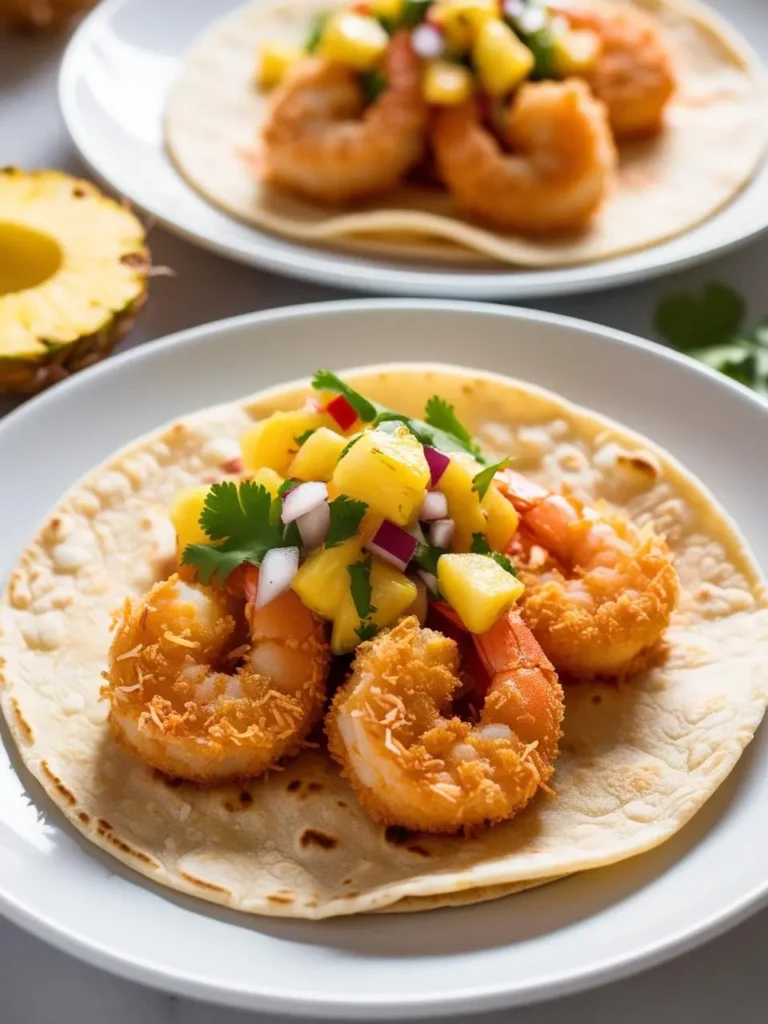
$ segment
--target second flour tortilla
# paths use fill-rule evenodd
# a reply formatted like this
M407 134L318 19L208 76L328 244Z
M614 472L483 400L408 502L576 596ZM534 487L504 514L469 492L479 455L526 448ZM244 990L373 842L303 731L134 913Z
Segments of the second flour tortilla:
M586 500L604 499L667 535L683 588L660 662L625 684L566 684L565 736L552 783L557 795L541 794L512 821L465 838L416 835L371 822L320 743L279 770L243 785L206 789L165 778L117 746L106 725L107 705L99 696L110 640L110 614L127 597L136 598L170 571L175 538L167 510L180 489L201 484L226 466L244 429L275 410L299 407L307 386L288 386L186 417L121 451L64 496L20 561L0 602L0 704L24 762L66 816L88 839L160 884L250 913L315 918L382 910L416 910L481 901L633 856L666 841L686 823L730 773L762 719L768 698L768 600L763 582L731 523L698 483L652 443L546 392L502 377L449 367L400 365L344 375L371 398L416 416L433 393L442 395L492 455L516 452L516 467L553 487L566 485Z
M238 218L281 235L308 242L340 244L391 256L462 262L490 259L530 267L575 265L643 249L693 228L725 205L751 178L764 152L766 139L766 93L763 75L746 46L704 7L681 0L614 0L650 12L659 20L672 51L680 86L668 110L666 130L654 139L621 144L619 182L590 228L582 234L547 240L532 239L493 230L463 215L446 189L408 183L396 192L345 208L324 206L258 183L244 155L255 152L269 97L253 85L260 45L267 42L303 45L314 16L347 0L258 0L239 9L209 30L190 51L170 92L165 117L167 149L183 175L207 199Z

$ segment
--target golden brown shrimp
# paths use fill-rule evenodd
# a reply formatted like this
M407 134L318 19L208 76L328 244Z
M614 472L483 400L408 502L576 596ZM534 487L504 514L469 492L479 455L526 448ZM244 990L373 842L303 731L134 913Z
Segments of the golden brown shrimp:
M116 738L148 764L168 774L206 784L255 776L272 767L282 756L298 752L303 738L322 713L329 654L322 625L290 590L260 609L219 589L188 583L175 576L154 586L138 603L127 600L118 617L104 693L110 704L110 723Z
M359 647L349 680L339 690L325 721L331 751L368 812L377 820L418 830L447 833L508 819L522 809L551 776L561 733L564 697L555 672L516 610L510 611L487 633L474 639L491 681L477 725L446 714L446 707L460 690L457 644L441 633L420 627L414 616L403 620L394 629Z
M505 152L499 141L482 122L476 100L437 111L432 139L440 176L464 209L500 226L530 234L579 229L585 225L607 195L615 172L616 152L603 105L595 100L583 83L575 81L527 83L519 91L508 112L504 141L512 152Z
M622 676L641 668L669 622L678 592L678 577L667 544L648 527L640 529L621 515L585 506L572 497L550 493L518 474L506 469L497 480L520 514L524 558L517 563L526 589L521 600L523 617L558 671L581 678Z
M675 89L675 77L672 60L657 22L645 12L633 8L619 7L591 1L583 4L575 3L558 6L558 14L562 15L573 29L592 31L598 35L602 48L594 68L583 76L596 96L606 105L614 135L620 139L653 134L662 128L664 111Z
M354 70L320 57L301 62L273 97L263 130L263 179L269 183L299 192L319 201L337 202L392 190L425 153L428 107L421 93L421 64L412 47L407 32L393 37L386 58L386 87L380 96L366 108L364 95Z

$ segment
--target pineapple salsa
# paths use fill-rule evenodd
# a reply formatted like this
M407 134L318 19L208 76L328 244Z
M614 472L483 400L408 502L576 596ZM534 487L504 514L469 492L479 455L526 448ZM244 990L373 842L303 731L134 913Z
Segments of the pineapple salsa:
M478 86L492 99L503 99L527 79L560 78L588 72L595 64L602 48L598 34L585 29L572 29L557 12L557 0L361 0L317 18L302 49L265 42L260 51L256 82L259 89L268 90L277 86L289 70L308 54L316 54L358 71L365 92L372 101L387 86L381 68L392 34L410 30L413 48L424 61L422 88L425 100L434 106L448 106L465 102Z
M427 402L423 421L412 419L368 400L329 371L318 371L312 383L318 396L297 412L277 412L246 431L241 438L243 476L178 494L171 512L182 564L193 568L200 582L222 584L243 563L260 566L256 606L263 606L290 587L315 614L333 623L331 644L334 654L345 654L410 613L425 621L430 599L449 605L470 633L485 633L524 591L505 553L518 527L518 515L499 487L506 460L489 465L450 404L436 395Z

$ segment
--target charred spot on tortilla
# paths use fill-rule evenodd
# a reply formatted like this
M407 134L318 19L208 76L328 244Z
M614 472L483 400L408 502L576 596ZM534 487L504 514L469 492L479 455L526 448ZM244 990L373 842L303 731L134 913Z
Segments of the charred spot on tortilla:
M386 841L394 845L401 846L406 844L412 837L412 833L407 829L401 826L395 825L388 825L384 831L384 837Z
M26 744L31 745L34 743L34 734L30 725L27 721L22 712L19 704L16 698L11 698L10 705L23 739Z
M302 833L300 839L300 843L303 848L308 848L312 846L316 846L322 849L327 850L335 849L339 844L338 839L314 828L306 828Z
M42 771L51 784L68 804L74 806L77 802L75 795L68 789L62 781L50 768L46 760L41 760L40 765Z
M271 903L279 905L291 905L294 901L294 896L287 892L279 892L277 893L268 895L267 900Z
M290 792L295 792L301 789L302 781L298 779L294 779L287 784L286 789Z

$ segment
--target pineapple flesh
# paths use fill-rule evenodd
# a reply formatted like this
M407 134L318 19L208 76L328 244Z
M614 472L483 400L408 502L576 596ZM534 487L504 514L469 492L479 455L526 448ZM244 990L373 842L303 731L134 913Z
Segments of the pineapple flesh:
M142 224L129 210L101 194L93 185L56 171L23 172L13 168L0 169L0 393L31 394L105 357L129 329L146 299L150 259Z

